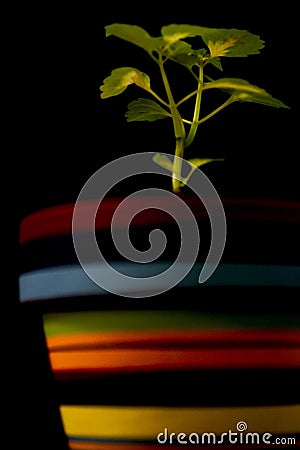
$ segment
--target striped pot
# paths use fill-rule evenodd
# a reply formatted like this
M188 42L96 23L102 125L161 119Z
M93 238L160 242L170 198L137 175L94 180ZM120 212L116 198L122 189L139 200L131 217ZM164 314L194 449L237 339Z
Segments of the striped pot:
M104 259L98 260L88 250L83 265L74 246L74 204L63 204L38 211L22 219L20 230L20 302L38 307L42 314L50 367L54 373L62 420L70 450L151 450L163 447L210 448L214 445L241 448L250 443L252 448L268 448L269 443L296 448L300 435L299 371L300 367L300 261L299 242L300 202L266 199L226 198L222 200L226 216L227 234L225 248L217 268L204 283L199 283L199 275L207 254L211 235L210 222L202 205L194 197L182 197L196 219L200 232L200 245L197 259L188 272L171 285L153 282L154 277L172 266L180 245L181 238L177 221L165 213L164 196L158 199L159 209L147 208L135 216L128 232L135 248L145 252L149 247L149 234L153 228L160 228L168 238L165 249L156 259L146 263L130 261L116 249L110 229L115 212L123 199L116 197L106 198L99 207L92 230L88 218L95 206L94 200L80 203L80 217L76 230L75 239L93 235ZM111 275L115 272L125 274L126 278L143 280L143 287L136 290ZM129 229L125 220L119 215L112 225L121 233ZM180 269L190 261L185 255L185 260L176 262ZM103 283L96 282L90 274L96 271ZM182 216L178 220L186 223L190 218Z

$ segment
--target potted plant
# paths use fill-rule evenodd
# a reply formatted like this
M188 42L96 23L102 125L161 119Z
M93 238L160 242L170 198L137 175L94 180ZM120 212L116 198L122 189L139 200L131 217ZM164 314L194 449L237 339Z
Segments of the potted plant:
M44 326L50 361L56 379L63 423L71 450L110 448L158 448L164 443L191 448L196 444L235 444L239 448L250 442L264 447L278 439L296 439L298 430L299 403L295 396L295 384L287 382L299 368L299 309L295 301L299 292L299 256L290 250L300 218L299 204L260 199L252 200L220 198L198 167L222 159L203 156L186 159L186 155L203 123L235 102L250 102L278 108L289 108L284 103L248 81L232 78L214 78L212 73L222 70L221 59L229 57L242 57L258 53L265 45L260 38L245 30L215 29L192 25L168 25L163 27L161 37L152 37L141 27L119 23L106 26L106 34L120 38L145 50L158 68L166 98L153 89L148 75L133 67L115 68L100 87L102 100L120 94L132 83L146 92L149 97L132 101L126 114L128 121L172 120L175 149L174 155L161 152L127 156L107 165L88 180L74 203L60 205L31 214L21 222L21 252L20 299L40 309L44 319ZM144 163L151 160L159 173L169 173L171 193L155 189L137 196L104 198L109 185L136 171L136 164L147 172ZM201 226L201 236L214 268L200 285L198 275L204 259L198 256L199 240L186 239L191 246L177 260L175 266L183 271L171 272L171 281L159 278L160 272L168 274L182 238L177 229L194 238L194 224ZM184 67L191 81L180 100L175 99L167 65ZM155 245L145 248L144 236L152 231L153 224L172 236L172 245L160 252ZM210 251L211 230L209 226L212 222L221 236L217 254ZM198 177L208 189L209 197L190 195L189 188L198 194L193 180ZM222 101L209 110L204 104L213 90L219 92ZM276 399L270 385L270 376L287 385ZM281 292L286 298L274 308L274 292ZM288 233L285 239L273 245L279 231ZM203 40L200 48L193 48L190 42L194 38ZM129 234L133 239L138 251L126 244ZM146 261L141 259L141 254L147 254ZM229 236L224 243L227 227Z

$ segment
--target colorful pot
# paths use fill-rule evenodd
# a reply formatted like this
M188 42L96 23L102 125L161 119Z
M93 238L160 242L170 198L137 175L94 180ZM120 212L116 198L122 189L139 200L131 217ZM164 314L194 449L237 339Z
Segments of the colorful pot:
M148 237L153 227L161 228L171 243L155 261L145 264L129 261L115 249L110 231L113 215L122 199L114 197L103 200L95 219L95 237L104 257L115 270L144 280L142 296L119 283L110 292L96 283L83 268L74 247L73 204L58 205L39 211L24 218L20 229L21 268L19 281L21 302L38 309L42 313L50 366L55 377L61 417L71 450L122 449L154 449L169 444L174 448L194 448L196 444L209 448L214 444L241 448L248 443L254 448L266 448L271 443L282 443L285 447L299 445L300 427L300 403L297 378L300 367L300 260L298 231L300 220L300 202L266 199L222 199L227 223L227 239L220 263L207 281L199 284L198 277L209 249L210 225L206 212L198 199L188 196L181 196L194 215L200 230L200 250L195 263L185 276L171 288L162 285L154 287L150 277L170 268L180 244L178 225L162 208L155 211L149 208L137 215L131 223L130 234L133 244L143 252L149 245ZM75 233L91 233L89 222L84 219L95 206L93 201L80 204L82 220ZM92 258L85 267L97 267L106 282L112 271ZM123 231L127 225L120 216L113 226Z

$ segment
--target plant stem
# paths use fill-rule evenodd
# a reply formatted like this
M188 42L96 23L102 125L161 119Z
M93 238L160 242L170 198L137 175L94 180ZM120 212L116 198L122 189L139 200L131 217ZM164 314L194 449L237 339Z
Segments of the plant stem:
M185 144L185 136L186 138L185 128L181 117L173 97L170 86L164 67L164 62L162 59L161 54L158 61L160 69L163 82L165 88L169 103L169 107L171 112L173 123L174 131L176 142L175 155L173 163L172 180L172 188L174 193L180 192L181 186L182 160L184 152Z
M187 95L178 102L177 103L177 107L179 106L192 97L196 95L198 91L196 90Z
M169 108L169 104L162 99L151 89L150 88L148 92L154 97L161 103L165 106Z
M186 140L186 147L188 147L193 141L195 137L199 123L199 119L201 102L202 97L203 85L203 79L204 81L203 72L203 66L204 65L200 64L199 69L199 77L197 93L196 97L195 104L193 119L192 125L191 125L188 136Z
M232 103L234 101L231 96L229 99L228 99L221 105L213 111L204 117L200 120L198 121L198 125L204 122L212 117L226 107Z

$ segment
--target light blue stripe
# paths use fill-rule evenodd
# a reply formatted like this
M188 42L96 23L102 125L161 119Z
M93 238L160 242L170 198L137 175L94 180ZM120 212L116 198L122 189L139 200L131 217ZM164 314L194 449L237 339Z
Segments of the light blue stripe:
M107 294L107 291L102 288L89 278L80 265L73 265L52 267L29 272L21 275L19 279L19 296L21 302L79 296L100 295ZM194 265L186 277L179 283L177 287L198 286L265 286L300 287L300 266L282 265L233 264L220 264L210 278L204 284L199 284L198 279L202 264L198 263ZM171 266L172 262L155 262L147 264L140 264L125 262L111 264L115 270L133 277L145 277L144 289L153 290L152 276L165 270ZM102 271L103 278L109 276L109 272L106 267L98 264L97 270ZM115 287L122 295L122 285Z

